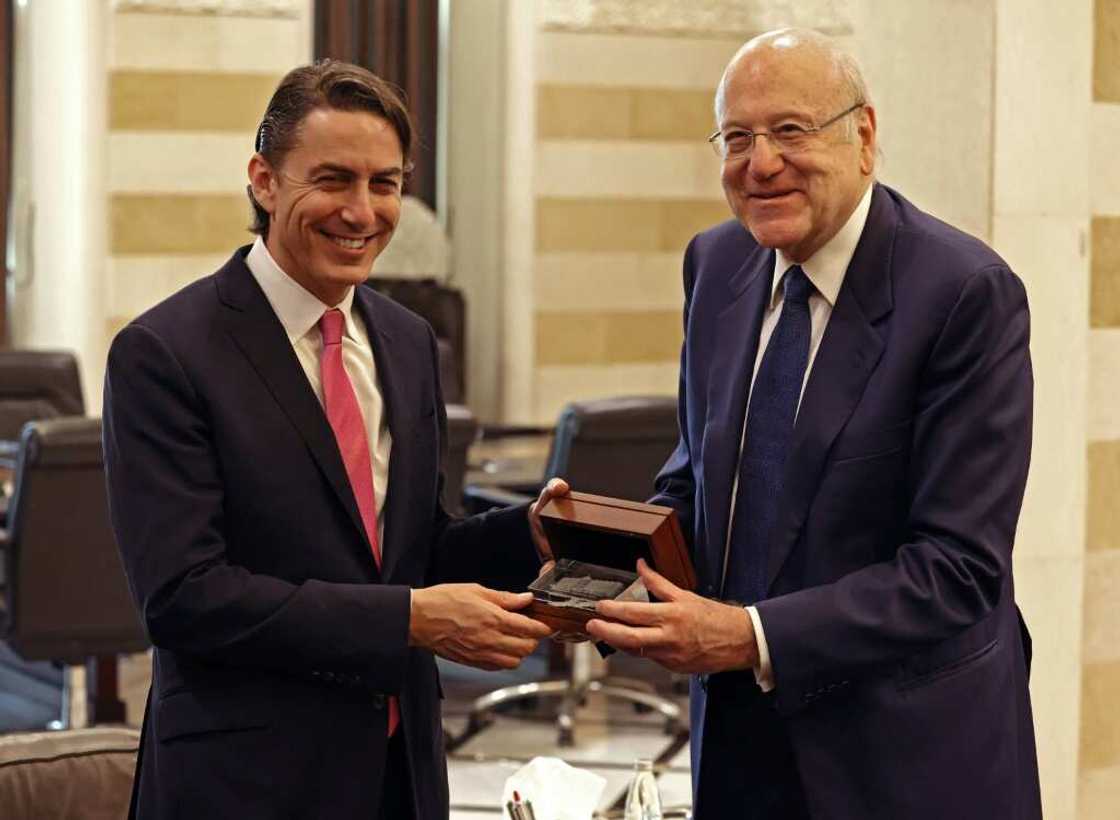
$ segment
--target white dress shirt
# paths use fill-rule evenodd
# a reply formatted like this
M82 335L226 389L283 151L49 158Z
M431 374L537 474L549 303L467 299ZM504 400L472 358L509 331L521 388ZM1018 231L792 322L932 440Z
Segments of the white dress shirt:
M392 443L368 333L359 311L353 310L354 288L349 288L343 300L335 306L326 305L284 272L270 254L263 239L258 236L246 259L246 263L282 325L320 405L324 402L320 374L320 357L323 345L318 323L324 312L334 306L342 312L344 319L342 344L344 368L353 386L365 423L370 452L378 523L378 541L383 544L384 520L382 515L387 489L389 460Z
M843 227L812 256L800 265L814 288L809 297L811 328L809 355L801 389L802 397L818 350L849 265L866 223L873 186L869 185L855 209ZM795 264L777 249L771 287L771 295L764 314L751 383L751 393L765 350L782 312L784 293L784 273ZM756 680L763 692L774 689L774 675L763 626L756 607L748 605L747 610L753 623L759 654L759 664L755 669ZM724 574L726 570L733 521L729 520L724 556ZM738 472L736 472L731 499L731 516L733 520L738 485ZM740 440L740 460L745 437L746 419L744 415Z

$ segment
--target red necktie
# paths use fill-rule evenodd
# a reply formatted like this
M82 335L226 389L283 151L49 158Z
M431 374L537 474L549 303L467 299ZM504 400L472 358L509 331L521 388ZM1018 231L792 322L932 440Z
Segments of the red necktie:
M378 534L377 514L370 452L364 419L351 382L344 368L342 352L342 333L344 318L339 309L325 311L319 322L323 345L320 361L322 386L327 418L335 436L375 561L380 570L382 562ZM399 721L399 705L396 697L390 697L388 701L389 711L388 734L393 735Z

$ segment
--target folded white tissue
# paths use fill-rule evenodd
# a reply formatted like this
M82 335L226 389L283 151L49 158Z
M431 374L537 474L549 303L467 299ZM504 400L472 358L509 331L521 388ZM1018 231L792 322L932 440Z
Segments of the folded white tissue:
M607 781L597 774L570 766L562 760L552 757L535 757L507 779L504 787L501 805L504 818L506 802L513 799L513 792L517 791L522 801L528 800L532 805L536 820L590 820L598 805Z

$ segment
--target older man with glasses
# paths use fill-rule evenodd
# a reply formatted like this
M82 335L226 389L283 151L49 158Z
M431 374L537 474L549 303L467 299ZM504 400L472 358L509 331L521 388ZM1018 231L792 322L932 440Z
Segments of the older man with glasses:
M899 193L875 181L877 115L856 62L818 33L788 29L759 36L742 47L727 67L714 100L718 130L709 139L721 160L721 181L735 218L693 238L684 259L686 337L681 360L680 443L658 478L656 502L675 507L690 538L700 586L696 593L677 588L642 563L638 568L658 603L602 603L588 630L594 637L693 676L690 695L696 818L1040 818L1041 808L1028 682L1030 639L1014 601L1011 551L1028 469L1033 408L1028 306L1023 284L991 248L919 210Z

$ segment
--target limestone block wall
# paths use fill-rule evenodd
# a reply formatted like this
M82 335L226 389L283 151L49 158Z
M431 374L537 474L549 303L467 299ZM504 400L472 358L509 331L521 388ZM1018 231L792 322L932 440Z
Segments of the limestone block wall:
M109 25L107 202L108 240L106 336L147 308L197 278L215 271L235 248L253 240L247 229L252 215L245 195L246 171L259 118L278 81L286 71L310 58L310 0L195 2L191 0L123 0L117 4Z
M1120 711L1116 707L1120 691L1120 459L1120 159L1115 148L1120 144L1120 1L1096 0L1094 7L1092 98L1090 120L1090 244L1091 274L1088 319L1089 346L1088 497L1084 584L1079 773L1079 816L1084 820L1101 820L1114 816L1120 803Z

